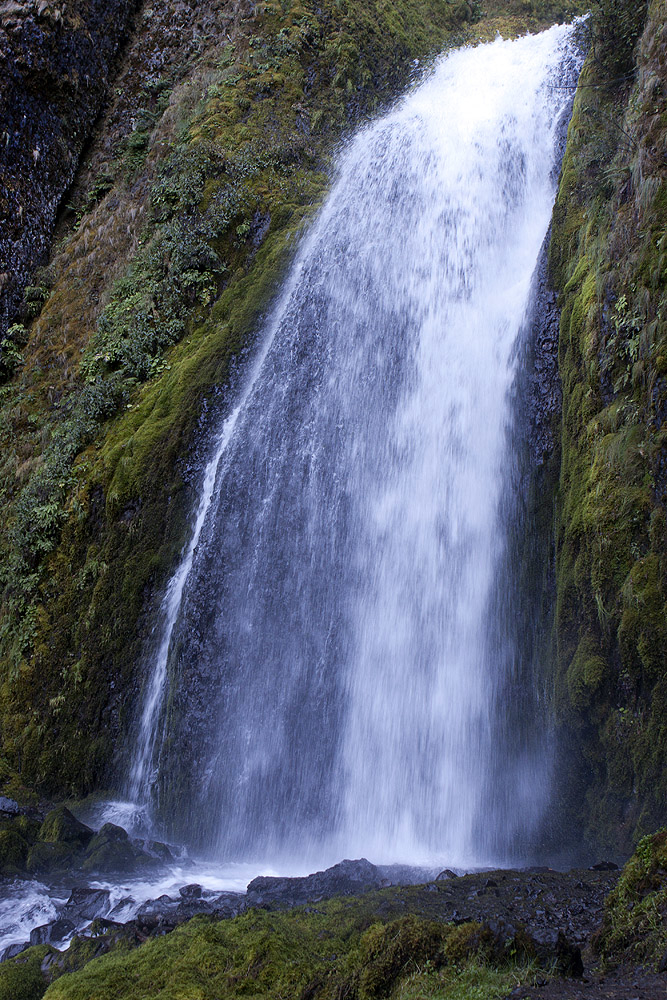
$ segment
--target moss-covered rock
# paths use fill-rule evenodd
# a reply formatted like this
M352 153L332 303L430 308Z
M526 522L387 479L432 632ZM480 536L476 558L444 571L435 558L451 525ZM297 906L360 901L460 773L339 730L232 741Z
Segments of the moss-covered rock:
M664 527L667 491L663 425L667 415L667 386L661 368L667 345L666 272L662 238L666 226L665 139L667 120L661 97L667 58L663 37L665 9L663 0L646 3L593 3L593 47L577 93L553 220L549 263L562 305L559 362L563 388L560 479L557 503L557 576L555 697L561 730L561 803L570 801L567 824L601 847L627 853L637 838L666 821L667 759L665 696L667 681L667 552Z
M18 874L25 871L30 847L29 842L15 829L0 829L0 872L4 875Z
M85 872L95 873L111 871L116 872L124 872L132 870L139 865L155 861L151 857L132 843L126 831L122 828L110 823L105 823L89 842L84 858L81 862L81 869Z
M0 1000L40 1000L47 988L48 982L41 970L41 964L45 957L51 950L47 945L29 949L13 959L0 963Z
M26 863L26 869L30 874L39 875L44 875L56 872L60 872L71 869L79 860L78 844L38 842L30 848Z
M641 839L633 856L624 868L618 884L606 900L602 927L595 939L595 948L608 967L623 963L644 964L655 966L664 965L663 971L667 971L667 829Z
M41 841L72 845L79 847L86 847L94 836L94 831L78 820L65 806L61 805L50 811L46 816L40 828L38 836Z

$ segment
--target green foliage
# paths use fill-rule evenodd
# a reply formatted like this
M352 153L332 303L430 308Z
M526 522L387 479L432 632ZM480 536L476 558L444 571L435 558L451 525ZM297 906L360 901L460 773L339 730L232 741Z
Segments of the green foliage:
M608 896L605 905L602 926L594 941L595 947L607 967L627 962L657 965L667 952L667 830L644 837L638 844L634 854L625 866L618 885Z
M635 46L644 27L649 0L593 0L591 5L593 53L606 76L618 77L632 72L634 63L633 56Z

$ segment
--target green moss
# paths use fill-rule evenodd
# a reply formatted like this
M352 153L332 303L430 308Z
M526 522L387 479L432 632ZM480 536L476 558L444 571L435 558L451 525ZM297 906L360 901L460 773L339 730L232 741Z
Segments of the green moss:
M664 744L656 740L667 724L661 695L667 668L665 633L665 506L667 495L661 428L667 394L658 359L665 356L665 277L654 273L660 253L656 228L665 227L664 180L649 151L655 141L655 119L649 112L652 75L663 73L664 53L659 41L662 22L658 3L633 5L595 4L594 48L582 75L582 87L577 94L554 216L549 263L562 303L559 364L563 387L562 456L557 518L556 693L565 742L572 748L571 766L563 771L564 786L578 789L574 809L592 841L622 850L663 817L658 799L667 797ZM643 24L647 28L636 54L638 77L618 80L616 58L628 60ZM654 792L648 779L649 772L659 787ZM641 174L639 161L652 164Z
M48 946L41 946L36 948L32 948L16 957L0 964L0 1000L39 1000L45 993L48 983L41 971L41 964L45 956L50 950Z
M596 692L600 689L604 681L607 670L607 664L603 656L599 655L599 645L594 637L587 635L581 639L567 671L566 677L570 702L577 709L587 706Z
M77 820L74 816L66 807L61 805L50 811L46 816L39 830L38 836L41 841L83 845L87 844L93 835L91 830Z
M334 899L309 909L280 912L252 911L236 919L214 923L199 917L163 938L151 941L130 953L114 954L93 960L78 973L62 976L48 989L49 1000L56 998L111 1000L161 998L173 1000L280 996L359 1000L391 996L406 997L445 995L466 998L496 997L531 972L504 953L491 961L481 945L482 937L494 935L474 924L456 928L412 914L396 919L390 898L380 892L356 900ZM447 941L455 939L456 966L446 956Z
M624 962L641 963L656 966L667 952L667 831L663 830L640 840L633 856L624 868L617 887L610 893L605 902L602 926L595 939L595 947L607 966L614 966Z
M30 847L29 842L15 829L2 829L0 833L0 869L3 874L14 874L25 870Z

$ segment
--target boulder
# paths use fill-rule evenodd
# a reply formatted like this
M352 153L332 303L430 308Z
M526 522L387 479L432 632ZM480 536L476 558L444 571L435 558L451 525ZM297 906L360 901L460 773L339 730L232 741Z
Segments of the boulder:
M202 914L213 914L215 909L214 903L200 898L184 899L176 906L175 915L177 922L184 922L191 919L195 916Z
M76 925L70 920L59 917L58 919L47 924L41 925L31 931L30 936L30 946L39 945L52 942L61 942L76 932Z
M185 900L191 900L201 898L202 894L202 887L198 884L189 884L180 888L179 891L180 896Z
M120 872L127 872L139 866L154 863L154 859L133 842L123 828L107 822L92 838L88 845L81 867L84 872L101 872L105 871Z
M110 891L106 889L99 889L88 887L81 887L73 889L69 898L60 912L60 916L78 923L85 921L89 921L106 914L109 909Z
M22 952L26 950L30 946L29 942L25 942L21 943L17 943L7 946L0 954L0 963L15 957Z
M85 848L94 836L94 831L79 821L65 806L59 806L47 814L39 831L39 839L44 842L71 844L78 848Z
M230 919L244 912L248 905L244 894L233 892L224 892L216 897L213 901L213 913L216 918L221 919Z
M4 796L0 796L0 816L15 816L21 814L21 809L16 801Z
M380 870L366 859L352 860L347 859L328 869L300 878L288 878L259 876L247 885L246 903L249 907L280 908L296 906L309 902L316 902L336 896L359 895L367 891L381 887L387 883Z
M27 860L26 867L31 874L45 874L56 871L63 871L73 866L76 862L78 852L72 844L62 843L38 842L30 848Z
M107 917L114 920L118 916L129 906L134 905L135 901L133 897L124 897L117 902L107 915Z
M173 929L181 921L177 917L176 912L179 902L164 894L154 900L147 900L136 915L135 922L138 928L145 934L152 934L156 932L166 932Z
M152 840L143 840L134 842L139 847L154 860L161 861L166 863L173 862L174 858L172 853L168 846L164 843Z

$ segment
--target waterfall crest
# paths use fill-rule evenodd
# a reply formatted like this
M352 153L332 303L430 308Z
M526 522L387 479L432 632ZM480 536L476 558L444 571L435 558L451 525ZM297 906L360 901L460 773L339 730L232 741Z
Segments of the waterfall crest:
M568 110L580 63L572 27L557 26L542 34L454 52L389 113L359 132L342 153L334 188L299 250L234 410L215 437L191 540L165 597L163 629L148 684L131 782L134 800L152 804L166 832L228 858L290 857L320 861L364 854L376 861L445 861L451 865L481 863L511 848L519 810L524 831L539 822L548 786L548 740L528 739L532 753L503 761L497 734L507 661L492 640L498 590L510 585L500 575L506 528L501 515L517 341L528 310L532 274L546 233L555 192L558 130ZM528 700L525 726L539 725ZM489 809L489 775L497 786Z

